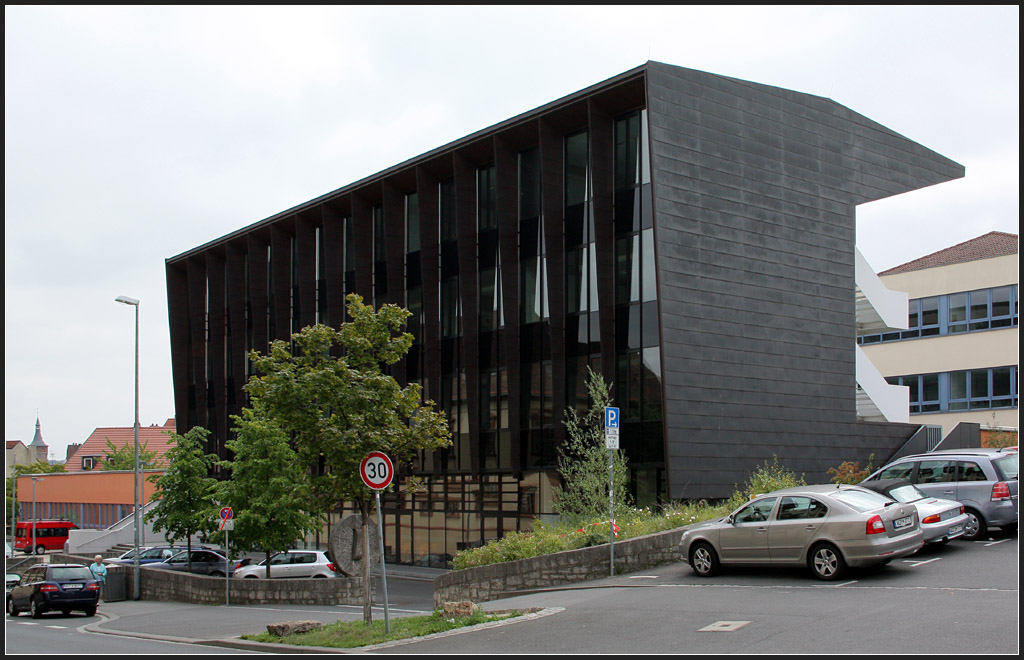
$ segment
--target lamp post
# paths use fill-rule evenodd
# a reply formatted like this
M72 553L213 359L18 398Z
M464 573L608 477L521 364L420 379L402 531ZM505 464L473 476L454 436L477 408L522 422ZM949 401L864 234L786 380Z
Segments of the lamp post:
M17 490L17 481L18 475L16 458L12 452L11 478L12 480L12 495L11 518L11 530L12 544L16 543L16 524L18 507Z
M32 535L31 550L31 554L38 554L36 543L36 530L38 518L37 512L36 487L36 481L46 480L41 477L32 476L31 478L33 483L33 506L32 510L33 516Z
M136 601L140 598L140 568L139 564L140 544L140 525L139 514L140 503L139 416L139 300L122 295L115 298L116 302L135 307L135 410L134 433L134 577L134 597Z

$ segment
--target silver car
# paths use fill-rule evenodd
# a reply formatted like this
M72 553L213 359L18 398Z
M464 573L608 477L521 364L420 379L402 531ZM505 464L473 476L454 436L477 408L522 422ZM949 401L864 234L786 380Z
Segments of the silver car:
M861 567L887 563L894 559L912 554L924 545L917 509L913 505L898 503L878 493L859 486L837 485L812 485L789 488L758 496L726 517L686 527L681 538L681 550L695 572L702 577L715 575L725 565L807 566L816 578L834 581L842 576L848 567Z
M337 569L325 552L308 550L291 550L274 554L270 559L270 578L329 578L338 576ZM235 570L233 576L237 578L267 578L266 559L258 564L243 566Z
M900 478L912 482L927 495L962 502L969 519L963 539L972 541L985 538L990 525L1004 530L1016 529L1018 521L1018 452L1014 449L966 448L934 451L929 453L907 456L891 462L868 477L865 481Z
M955 538L963 536L968 527L969 517L965 512L965 507L960 502L928 496L908 481L900 479L886 479L862 482L863 486L887 496L896 501L915 505L918 511L925 543L935 543L944 544Z

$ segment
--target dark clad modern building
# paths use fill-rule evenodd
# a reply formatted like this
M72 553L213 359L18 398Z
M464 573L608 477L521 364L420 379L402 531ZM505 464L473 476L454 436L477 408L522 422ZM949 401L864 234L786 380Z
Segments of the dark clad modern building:
M663 498L727 497L755 466L772 459L812 480L827 480L826 470L846 460L882 462L921 431L919 425L859 422L856 409L855 206L963 176L963 167L828 99L654 62L498 124L167 260L168 292L176 415L181 433L198 424L211 430L211 450L223 455L231 421L244 404L247 353L319 321L336 326L344 321L344 295L353 291L377 305L390 301L411 309L416 345L393 373L402 382L418 381L453 421L454 447L418 458L414 467L429 485L423 494L392 496L387 507L389 553L398 561L419 561L529 526L528 519L548 513L565 408L586 405L585 367L604 373L622 412L621 446L630 459L632 488L641 505Z

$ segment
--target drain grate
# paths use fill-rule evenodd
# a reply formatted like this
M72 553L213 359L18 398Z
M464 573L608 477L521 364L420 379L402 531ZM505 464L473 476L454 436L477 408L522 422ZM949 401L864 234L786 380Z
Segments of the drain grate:
M698 630L700 632L733 632L751 623L750 621L719 621Z

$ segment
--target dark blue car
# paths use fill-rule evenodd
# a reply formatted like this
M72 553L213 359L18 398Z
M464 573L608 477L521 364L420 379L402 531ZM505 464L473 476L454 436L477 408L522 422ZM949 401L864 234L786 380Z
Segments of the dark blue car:
M88 616L95 615L99 598L100 585L87 566L80 564L40 564L28 568L17 585L12 588L8 602L8 614L13 617L18 615L23 611L31 611L33 618L39 618L48 611L59 611L68 616L73 611L82 611Z

